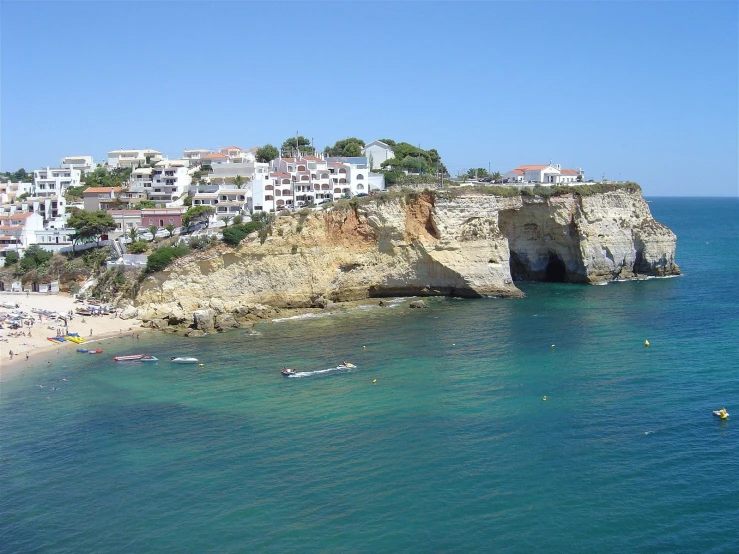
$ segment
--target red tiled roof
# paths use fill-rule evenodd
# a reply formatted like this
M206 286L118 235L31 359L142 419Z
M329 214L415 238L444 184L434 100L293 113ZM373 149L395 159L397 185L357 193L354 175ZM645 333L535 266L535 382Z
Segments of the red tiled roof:
M219 159L225 158L229 157L221 153L212 153L201 157L201 159Z
M21 213L18 213L13 215L5 216L0 216L0 221L6 221L19 219L23 219L27 218L31 216L33 212L25 212Z
M326 161L322 159L317 157L308 155L309 156L304 156L304 159L312 161L313 161L321 162Z
M579 174L578 170L574 169L561 169L561 173L562 175L575 176L579 175Z
M549 166L549 164L544 164L540 165L521 165L514 169L516 169L516 170L520 169L525 171L526 170L540 170L545 168Z
M84 191L84 194L90 193L94 193L96 194L100 193L119 192L122 190L121 187L90 187Z
M328 165L333 166L338 166L343 167L345 164L337 162L328 162Z

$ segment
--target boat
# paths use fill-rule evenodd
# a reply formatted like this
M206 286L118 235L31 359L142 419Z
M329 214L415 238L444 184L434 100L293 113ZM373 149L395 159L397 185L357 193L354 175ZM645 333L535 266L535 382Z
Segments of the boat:
M184 364L198 363L200 361L196 358L192 357L178 356L180 357L171 357L171 363Z
M67 340L78 344L84 342L84 339L78 336L66 335L63 337Z
M150 355L144 354L138 354L134 355L117 356L112 359L116 362L137 361L141 361L154 362L159 360L155 357Z
M727 409L723 408L719 410L714 410L713 413L714 415L719 417L722 419L728 419L728 418L730 414L725 410Z
M283 368L281 371L282 374L286 376L294 375L296 374L296 370L295 369L287 368Z
M88 349L86 348L78 348L77 347L76 352L83 353L88 353Z
M345 361L337 367L355 368L356 368L356 365L353 364Z
M102 354L104 350L100 349L91 349L86 351L89 354Z

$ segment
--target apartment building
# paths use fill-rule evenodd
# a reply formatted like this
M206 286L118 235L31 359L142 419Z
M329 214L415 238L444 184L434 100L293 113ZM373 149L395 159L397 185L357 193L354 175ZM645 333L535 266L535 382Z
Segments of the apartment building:
M68 156L61 159L60 163L60 167L64 169L75 169L80 170L83 175L88 172L92 171L95 167L94 161L92 156Z
M65 196L67 188L72 187L79 186L82 172L78 169L64 168L47 168L34 171L34 182L30 194L37 197L52 196Z
M162 153L158 151L150 149L132 149L128 150L120 149L119 150L109 151L107 164L109 169L124 168L135 168L144 165L149 165L157 162L163 159Z

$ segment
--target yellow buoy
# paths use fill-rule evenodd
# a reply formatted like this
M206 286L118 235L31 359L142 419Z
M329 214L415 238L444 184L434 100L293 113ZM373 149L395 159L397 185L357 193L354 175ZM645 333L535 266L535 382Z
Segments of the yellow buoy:
M547 400L547 397L545 396L543 396L542 400L545 401Z
M644 343L645 347L649 347L650 345L649 341L647 340L645 340Z

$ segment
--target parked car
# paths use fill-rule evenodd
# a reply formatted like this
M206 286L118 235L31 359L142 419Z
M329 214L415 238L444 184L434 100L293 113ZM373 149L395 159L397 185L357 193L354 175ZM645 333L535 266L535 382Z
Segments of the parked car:
M366 193L360 193L355 196L360 197L365 197L369 195Z

